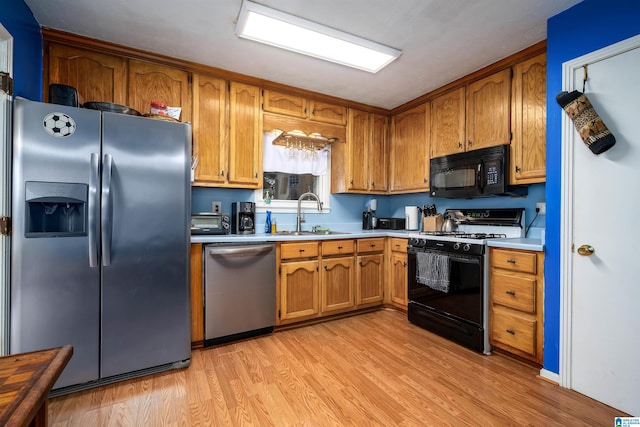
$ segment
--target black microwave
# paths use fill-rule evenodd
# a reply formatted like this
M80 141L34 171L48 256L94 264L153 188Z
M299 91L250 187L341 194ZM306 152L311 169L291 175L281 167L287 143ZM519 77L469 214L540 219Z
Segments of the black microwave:
M509 159L510 145L500 145L431 159L430 164L430 193L431 197L456 198L469 198L502 195L527 195L527 186L509 186L509 172L510 166Z

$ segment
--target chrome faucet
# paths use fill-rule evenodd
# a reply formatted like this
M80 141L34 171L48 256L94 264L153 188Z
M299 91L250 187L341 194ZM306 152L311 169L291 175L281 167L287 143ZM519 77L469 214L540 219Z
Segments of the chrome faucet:
M316 200L319 212L322 210L322 204L316 194L312 192L306 192L301 195L298 200L297 207L297 213L296 232L301 232L301 223L304 222L304 218L302 218L301 209L301 202L305 197L309 197Z

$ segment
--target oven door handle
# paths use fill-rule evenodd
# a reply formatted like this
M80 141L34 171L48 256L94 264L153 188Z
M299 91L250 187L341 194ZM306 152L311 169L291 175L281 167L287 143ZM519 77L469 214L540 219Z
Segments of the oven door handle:
M476 257L462 257L454 255L448 254L449 256L449 260L450 262L454 261L459 263L472 264L476 264L480 265L481 263L481 258L480 256Z

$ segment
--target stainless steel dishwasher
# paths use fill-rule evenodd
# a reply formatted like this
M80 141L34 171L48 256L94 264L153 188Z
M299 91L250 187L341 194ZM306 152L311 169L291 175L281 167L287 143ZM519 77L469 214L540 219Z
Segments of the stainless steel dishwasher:
M235 244L223 243L206 245L204 250L205 270L204 308L205 312L205 345L212 345L272 332L275 324L276 308L276 252L274 243L258 242Z

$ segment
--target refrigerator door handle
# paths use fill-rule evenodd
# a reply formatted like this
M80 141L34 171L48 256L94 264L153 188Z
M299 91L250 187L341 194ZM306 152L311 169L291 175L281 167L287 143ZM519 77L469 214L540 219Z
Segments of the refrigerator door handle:
M111 189L112 167L113 158L110 154L105 154L103 160L102 186L101 191L101 209L102 213L101 222L102 262L103 266L109 266L111 263L111 252L112 224Z
M91 153L90 166L89 188L88 207L88 223L89 265L92 269L98 267L98 235L100 231L98 226L99 208L99 194L98 190L99 182L99 153Z

